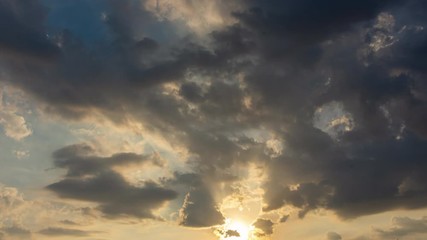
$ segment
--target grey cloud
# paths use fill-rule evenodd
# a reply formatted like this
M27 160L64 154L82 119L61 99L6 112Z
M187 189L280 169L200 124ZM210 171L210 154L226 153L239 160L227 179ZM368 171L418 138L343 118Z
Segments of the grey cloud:
M84 231L76 229L60 228L55 227L51 227L49 228L43 229L38 232L40 234L51 237L69 236L78 237L85 237L90 236L90 234L91 232Z
M24 89L43 102L49 103L45 111L57 113L66 118L79 119L90 113L92 108L100 109L113 120L120 122L122 116L116 116L117 110L122 109L121 113L130 105L136 108L135 98L144 101L146 95L141 92L147 89L166 82L181 80L189 69L201 69L212 72L226 66L226 62L223 56L212 53L205 48L188 40L182 40L177 47L167 44L159 45L166 39L171 39L169 35L165 38L154 39L141 33L134 28L143 28L150 32L159 32L158 29L148 29L153 26L166 27L168 25L155 20L153 16L134 1L109 1L106 24L113 37L105 37L105 41L96 50L86 45L69 30L60 31L53 33L50 41L60 45L60 52L55 62L47 65L42 65L30 59L21 58L14 62L4 59L5 72L14 78L8 79L14 85ZM49 87L52 81L56 81L56 88ZM30 78L39 80L37 81L26 81ZM143 27L135 24L148 24ZM31 3L22 3L24 7ZM22 38L30 42L30 38ZM159 54L153 55L157 50ZM128 92L124 96L122 92ZM128 12L128 8L133 10Z
M136 187L126 181L122 175L110 168L115 166L139 163L146 158L136 154L124 153L118 154L105 158L94 156L85 156L84 154L91 151L90 147L83 145L72 145L59 150L54 153L55 162L57 166L69 170L65 178L46 187L62 198L68 198L99 203L99 209L109 217L115 217L130 216L140 218L153 218L157 217L152 214L152 210L157 209L162 206L167 202L173 200L177 197L177 193L173 190L167 189L155 183L148 182L143 187Z
M14 226L10 227L2 228L2 229L6 234L7 235L15 238L22 239L26 239L31 238L31 234L32 235L30 231L26 229L17 226Z
M427 234L427 217L423 217L419 219L414 219L406 217L396 217L392 219L392 226L388 229L379 229L377 228L373 231L380 237L383 239L400 238L417 235L418 234Z
M232 237L240 237L240 235L238 231L234 230L227 230L225 233L225 238Z
M316 138L305 139L304 135L300 135L301 143L299 151L296 145L279 160L271 165L270 180L266 186L265 200L269 204L263 209L268 210L276 209L288 204L301 208L300 217L302 217L309 211L316 208L326 208L334 210L342 217L349 218L370 214L397 208L419 208L425 206L425 185L419 185L423 180L421 172L425 165L422 160L427 155L422 147L426 141L413 136L406 136L404 140L391 140L380 145L363 144L359 143L359 148L339 148L331 142L317 139L317 146L309 144ZM342 154L351 151L352 157ZM288 169L288 174L283 174L283 169ZM283 187L281 183L287 183L288 187ZM405 186L405 182L409 182L406 189ZM303 131L308 133L308 128ZM293 183L298 185L292 187Z
M224 218L222 214L216 206L215 202L213 198L210 193L203 189L199 189L188 193L184 201L183 207L180 211L181 222L180 223L181 225L193 227L207 227L217 225L224 223Z
M252 225L258 229L262 231L261 235L271 235L273 232L273 228L274 224L271 220L267 219L258 218Z
M284 223L287 222L290 216L291 215L285 215L281 217L279 221L280 223Z
M334 210L342 217L348 218L400 208L419 208L424 206L425 190L420 170L425 168L424 159L427 153L423 150L426 142L422 123L425 117L422 110L425 106L424 88L419 82L422 78L416 65L410 64L411 68L399 66L411 72L391 74L397 67L386 62L390 60L396 60L404 51L403 46L397 43L365 57L360 56L361 51L368 51L365 32L371 30L370 24L375 24L374 15L365 19L367 25L356 25L357 21L352 21L354 28L348 28L345 34L340 32L342 39L334 39L333 35L328 34L330 44L323 42L317 42L322 51L316 61L302 66L291 60L285 59L272 61L272 57L265 59L266 64L255 69L248 79L255 90L260 90L263 94L263 106L267 105L272 111L271 119L277 117L284 120L281 126L284 130L281 134L285 140L284 155L270 163L270 179L265 186L265 210L276 209L288 204L302 208L299 216L303 217L309 210L321 207ZM342 102L346 111L350 113L355 123L355 128L334 138L312 127L313 112L324 104L333 101ZM406 15L409 11L406 7L391 5L387 9L397 15ZM422 42L424 33L420 33L411 43ZM413 28L403 35L414 36L414 31L420 31ZM422 7L420 2L414 1L415 6ZM331 74L323 75L322 68ZM293 69L282 70L291 65ZM333 59L345 59L345 61L337 61ZM403 52L395 51L401 47ZM417 57L409 57L415 61ZM276 124L272 128L277 130Z
M195 227L206 227L223 224L225 219L221 212L220 212L211 189L206 181L203 177L196 174L179 174L177 173L171 184L175 185L180 184L188 187L190 190L186 195L181 209L180 210L180 224L184 226Z
M68 170L67 175L69 177L83 176L87 174L92 174L108 170L116 166L123 166L141 164L147 162L151 162L158 165L162 164L153 156L141 155L133 153L121 153L115 154L109 157L99 157L94 155L94 150L88 145L81 144L79 145L71 145L58 150L53 153L54 163L57 168L65 168Z
M32 233L29 230L21 228L22 227L12 226L14 227L3 228L2 230L6 232L7 234L12 235L29 235Z
M342 239L341 235L335 232L328 232L326 236L326 239L329 240L342 240Z
M21 55L49 61L59 55L60 51L57 46L52 43L46 36L47 33L43 27L46 14L46 8L38 1L32 1L22 0L14 1L2 0L0 3L0 21L9 23L0 26L0 48L3 52Z
M75 225L73 226L79 225L79 224L73 221L69 220L64 220L60 221L61 224L68 225Z

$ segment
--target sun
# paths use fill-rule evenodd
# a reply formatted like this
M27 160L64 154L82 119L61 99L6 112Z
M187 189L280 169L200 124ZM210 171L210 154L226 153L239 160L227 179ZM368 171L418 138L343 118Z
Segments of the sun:
M220 235L220 239L223 240L251 240L254 238L252 237L253 233L254 227L249 224L247 224L242 221L231 219L226 219L225 223L221 228Z

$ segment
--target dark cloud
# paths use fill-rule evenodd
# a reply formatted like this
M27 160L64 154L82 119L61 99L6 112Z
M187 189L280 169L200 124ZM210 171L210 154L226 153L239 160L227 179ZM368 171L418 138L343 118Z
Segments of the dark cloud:
M176 178L172 182L173 185L181 184L189 187L190 191L186 195L181 209L180 210L180 224L184 226L195 227L206 227L223 224L225 220L215 200L212 188L206 180L202 176L195 174L176 174Z
M285 215L281 217L279 221L280 223L284 223L287 222L290 216L291 215Z
M63 220L59 222L62 224L67 225L75 225L73 226L81 225L73 221L69 220Z
M107 171L114 167L141 164L147 162L153 163L157 165L161 165L161 162L156 157L131 153L123 153L115 154L109 157L99 157L94 155L94 150L88 145L80 144L82 145L71 145L58 150L53 153L55 167L68 169L67 177L75 177Z
M375 232L383 239L392 239L398 238L398 239L419 234L427 234L427 217L423 217L419 219L414 219L406 217L396 217L392 219L393 226L388 229L374 229L374 233Z
M85 237L90 236L91 232L84 231L76 229L60 228L55 227L51 227L49 228L43 229L38 232L38 233L46 236L55 237L66 236L81 237Z
M260 230L261 230L262 233L259 235L269 235L273 234L273 228L274 224L271 220L267 219L258 218L252 225L256 228Z
M143 187L137 187L126 181L122 175L112 169L115 166L121 166L144 161L146 158L139 155L127 153L116 154L106 158L84 155L91 151L90 147L83 145L72 145L56 151L53 155L54 159L57 166L68 170L66 178L60 181L46 187L62 198L68 198L99 203L99 209L109 217L114 217L129 216L141 218L155 218L151 211L161 207L167 202L177 198L177 194L174 190L167 189L155 183L147 182Z
M240 237L240 235L238 231L234 230L228 230L225 232L225 236L224 236L225 238L232 237Z
M328 232L326 236L326 239L329 240L342 240L341 234L340 236L338 233L334 232Z
M352 157L343 155L346 149L335 149L335 145L330 142L321 149L311 149L311 147L322 147L322 141L317 142L317 146L310 146L310 140L306 139L303 148L296 152L290 152L272 165L270 181L266 186L267 190L265 199L268 204L264 209L269 210L276 209L288 204L301 208L300 217L304 216L309 210L321 207L336 210L339 215L346 218L375 213L396 208L419 208L425 206L425 186L421 183L423 178L420 169L424 169L423 159L425 159L426 153L421 146L425 145L425 140L412 136L406 136L404 140L391 140L378 144L363 144L359 143L358 148L351 149ZM281 169L287 168L289 172L285 177ZM288 182L288 187L280 186L284 182ZM316 155L310 157L309 152ZM292 149L297 150L296 145ZM302 134L300 138L304 139Z
M335 34L327 33L329 43L314 39L322 51L315 62L306 62L303 66L295 60L265 58L265 63L255 67L248 79L254 90L263 93L261 107L267 106L272 112L270 121L277 117L282 120L282 125L272 125L273 132L281 127L285 148L284 154L270 163L270 179L265 186L265 211L276 209L288 204L301 208L300 218L313 208L326 208L334 210L341 216L345 218L380 212L398 208L419 208L424 206L425 190L420 170L425 168L424 162L426 141L423 127L419 123L423 122L425 117L422 110L426 104L423 92L425 88L418 83L422 79L417 64L410 64L410 69L406 66L399 66L387 61L397 60L399 55L407 53L399 42L391 44L377 39L375 43L381 45L381 50L374 50L372 39L366 38L366 32L379 31L385 32L389 24L394 37L403 39L407 36L414 36L410 42L416 45L423 41L423 31L413 25L405 31L397 18L391 17L384 13L374 20L375 16L386 9L380 7L362 19L357 15L354 20L348 22L352 27L343 32L337 27ZM334 100L342 103L346 112L350 113L355 125L353 129L343 132L337 137L332 136L324 129L312 128L313 112ZM410 11L401 5L390 5L387 9L397 16L405 15ZM422 7L420 2L415 1L411 4ZM298 56L305 53L301 50L296 49ZM286 36L273 36L279 39L286 39ZM419 57L413 56L409 57L418 62ZM269 15L259 11L263 18ZM258 26L251 26L255 29L265 29ZM396 36L399 31L404 36ZM378 4L373 2L360 4ZM361 20L366 22L359 26Z
M196 227L207 227L224 223L224 218L218 207L216 207L215 201L209 192L202 189L198 189L187 194L182 209L180 210L181 220L180 224L185 226Z
M289 37L304 41L318 41L322 37L330 37L334 34L348 29L355 23L373 18L387 5L398 1L370 1L366 0L344 4L343 2L336 0L329 0L321 3L313 0L308 0L298 1L294 0L288 1L271 1L267 2L263 1L253 0L249 2L248 11L234 14L245 24L265 35L271 34L274 35L289 35Z
M39 61L23 58L12 61L7 58L1 58L5 68L5 73L13 79L5 78L14 85L24 89L43 102L47 103L46 111L56 113L66 118L79 119L90 114L94 108L99 109L112 120L122 122L122 114L128 114L125 109L138 107L135 101L142 103L148 98L143 92L152 87L167 82L181 80L189 70L200 69L202 71L217 72L219 68L226 67L226 59L222 56L213 53L206 48L187 40L182 40L172 37L172 29L166 37L158 34L174 24L164 21L159 21L149 12L144 9L141 2L135 1L107 1L104 6L105 20L94 25L75 22L78 27L68 28L69 23L65 22L62 30L57 23L46 42L54 46L58 53L54 62L47 65L41 65ZM85 39L80 39L74 32L82 29L86 32L92 32L90 27L95 27L100 24L107 26L103 42L97 44L97 47L85 43ZM32 38L28 37L15 37L11 34L2 34L5 38L10 36L14 39L21 39L29 42L21 44L31 49L21 50L28 54L39 50L45 54L50 53ZM85 8L84 16L92 14L88 9L93 9L92 15L99 14L99 9L95 9L91 4L81 1L75 7ZM20 1L23 8L32 8L38 2ZM44 37L48 32L48 28L40 23L39 30ZM7 18L11 11L7 9L0 16ZM164 42L174 39L179 43L170 44ZM37 8L32 12L44 14L42 10ZM4 44L7 50L13 50L12 46ZM23 34L30 34L30 31L22 30ZM50 87L53 80L56 87ZM38 79L31 82L27 79ZM102 16L97 16L100 21Z
M46 8L38 1L21 0L15 1L2 0L0 3L0 21L9 23L0 25L0 48L3 54L0 57L5 53L16 54L26 57L34 57L40 59L49 60L58 56L60 52L59 48L50 41L46 35L48 34L44 29L44 22L46 14Z
M2 228L2 232L3 230L6 236L7 235L15 238L22 239L27 239L31 238L31 231L20 227L14 226L10 227ZM1 238L1 234L0 236Z

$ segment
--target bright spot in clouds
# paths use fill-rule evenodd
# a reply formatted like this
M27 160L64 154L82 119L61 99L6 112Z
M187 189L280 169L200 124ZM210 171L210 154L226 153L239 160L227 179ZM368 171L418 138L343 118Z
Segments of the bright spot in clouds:
M237 220L233 219L226 219L225 223L218 231L221 240L250 240L255 239L253 236L254 228L253 226L242 221Z

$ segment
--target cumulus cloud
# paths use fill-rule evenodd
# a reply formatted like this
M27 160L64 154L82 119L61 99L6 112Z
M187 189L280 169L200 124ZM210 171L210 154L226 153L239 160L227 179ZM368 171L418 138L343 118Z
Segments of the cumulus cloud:
M32 134L32 130L28 127L24 117L18 115L12 112L4 112L4 111L0 113L0 123L3 127L6 135L7 136L16 140L20 140Z
M18 141L24 139L32 134L32 130L28 125L25 119L18 111L19 110L17 104L14 102L7 101L6 99L15 97L11 94L8 94L7 91L8 89L2 87L0 90L0 124L3 128L5 135L9 137Z

